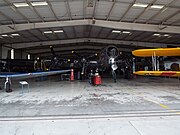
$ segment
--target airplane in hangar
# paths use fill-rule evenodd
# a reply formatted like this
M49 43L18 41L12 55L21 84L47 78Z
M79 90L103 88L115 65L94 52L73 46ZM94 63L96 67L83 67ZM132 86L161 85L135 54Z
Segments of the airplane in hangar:
M131 69L129 69L130 65L131 65L129 61L130 58L125 57L127 58L118 57L121 55L122 57L122 55L117 47L113 45L109 45L101 50L100 53L96 53L87 57L81 55L74 51L71 52L73 53L78 57L78 61L80 62L81 71L81 75L86 75L87 70L88 68L93 69L98 69L98 70L103 72L109 70L111 71L111 74L113 78L114 82L116 82L117 76L116 70L120 67L123 68L124 72L124 78L130 79L130 75ZM94 57L94 59L96 56L96 59L94 60L89 60Z
M178 70L176 71L159 71L159 59L158 61L157 57L162 56L180 56L180 48L159 48L155 49L141 49L132 51L132 53L134 56L141 57L152 57L152 63L153 71L134 71L133 73L137 75L141 75L156 76L163 76L176 77L180 77L180 66L178 65L180 64L177 64L179 67L175 68Z
M81 69L81 74L84 75L88 66L100 69L106 67L104 68L109 68L111 69L111 73L114 80L116 83L116 72L115 72L118 68L117 62L118 63L117 59L119 55L119 51L117 47L112 45L110 46L108 46L102 50L101 51L99 54L99 56L98 60L92 61L89 59L92 57L97 56L97 54L94 54L90 56L86 57L84 57L80 55L76 52L71 52L74 53L77 57L78 55L78 60L77 64L79 64ZM0 78L5 78L5 80L6 80L4 84L7 93L12 91L11 86L11 79L16 78L30 78L43 76L50 75L58 74L68 72L71 70L57 70L58 69L57 67L61 66L64 61L64 59L61 59L60 56L56 55L54 50L52 46L50 46L50 47L52 54L52 58L48 67L50 71L47 71L41 70L37 72L22 73L14 73L10 72L2 73L0 74ZM69 65L69 69L71 68ZM56 71L54 68L56 67ZM12 62L13 61L9 62L12 63Z
M10 59L6 58L8 59L0 59L0 71L3 72L32 72L33 70L34 64L34 60L30 59L32 60L24 59Z
M70 72L70 68L65 68L69 70L48 70L50 69L46 70L45 68L42 68L42 65L41 60L36 60L18 59L0 59L1 66L0 70L0 78L5 78L4 89L5 87L6 92L12 92L11 85L11 79L18 78L22 79L23 78L31 78L45 76L49 75L53 75L63 73ZM54 55L53 54L53 58L55 57L52 48L51 50ZM51 63L54 62L53 60L50 61L53 61L50 63L54 64L55 63Z
M73 63L73 67L72 65L71 68L73 68L79 71L79 78L84 79L87 77L88 77L88 72L90 72L90 70L94 70L103 71L106 69L110 68L111 69L111 73L114 80L115 82L116 80L116 74L115 69L116 71L118 67L116 63L117 59L117 58L119 55L119 51L117 47L112 45L111 45L102 49L99 53L95 53L88 56L84 56L78 53L78 51L73 50L72 53L73 54L78 58L76 59L77 58L72 59L75 61L71 62L73 61L70 62ZM50 46L51 51L52 55L51 61L48 65L47 67L52 70L53 69L62 68L64 64L67 60L62 58L61 57L60 55L56 55L56 54L52 46ZM70 64L69 66L70 67Z

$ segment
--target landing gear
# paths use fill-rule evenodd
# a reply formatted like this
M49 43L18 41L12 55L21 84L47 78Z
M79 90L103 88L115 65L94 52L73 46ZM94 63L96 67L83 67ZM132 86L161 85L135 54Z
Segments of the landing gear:
M115 70L119 69L118 68L118 66L117 66L115 61L114 58L110 58L110 62L109 62L111 65L111 72L115 83L116 81L116 74Z
M7 93L12 92L11 85L12 84L8 83L6 85L6 91Z
M7 76L5 84L5 89L7 93L12 92L11 86L11 82L9 78Z
M113 78L114 82L116 82L116 78L117 80L116 75L116 74L115 70L113 70L111 71Z

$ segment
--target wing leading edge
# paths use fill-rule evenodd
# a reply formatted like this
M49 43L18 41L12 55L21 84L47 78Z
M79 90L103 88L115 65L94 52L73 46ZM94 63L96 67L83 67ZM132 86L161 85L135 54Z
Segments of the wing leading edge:
M180 56L180 48L158 48L156 49L140 49L132 51L132 53L134 56L143 57L150 57L154 56L155 53L155 56Z
M23 73L9 74L0 74L0 78L8 78L6 77L11 78L26 77L27 78L36 77L48 75L51 75L63 73L69 72L72 70L68 69L70 70L62 70L52 71L38 72L27 73Z
M134 74L139 75L152 76L167 76L176 77L180 77L180 71L137 71L135 72L134 73Z

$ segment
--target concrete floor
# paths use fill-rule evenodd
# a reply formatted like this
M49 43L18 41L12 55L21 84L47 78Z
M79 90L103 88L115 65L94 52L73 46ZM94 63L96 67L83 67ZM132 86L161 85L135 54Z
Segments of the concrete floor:
M35 81L35 79L28 80L30 85L30 92L25 91L22 95L20 85L17 81L13 81L13 93L7 93L3 91L0 91L0 132L4 134L23 134L23 132L30 129L31 132L26 133L29 134L59 134L58 130L63 134L103 134L130 134L134 135L136 134L140 135L163 134L180 134L180 84L179 79L150 77L139 77L132 80L117 79L117 83L113 83L112 79L103 79L103 82L101 86L92 86L88 84L88 80L84 81L75 81L71 82L67 81L60 81L56 78L52 78L46 81ZM43 126L48 132L38 130L40 126ZM76 130L81 129L83 130Z

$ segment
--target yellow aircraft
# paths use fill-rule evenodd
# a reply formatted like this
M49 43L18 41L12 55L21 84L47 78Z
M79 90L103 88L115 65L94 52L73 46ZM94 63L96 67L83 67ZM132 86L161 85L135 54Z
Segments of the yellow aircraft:
M152 61L153 71L137 71L135 72L136 71L132 72L137 75L141 75L158 76L167 76L176 77L180 77L180 71L159 71L159 61L157 60L157 56L180 56L180 48L159 48L157 49L141 49L133 51L132 50L132 54L135 56L142 57L152 57Z

